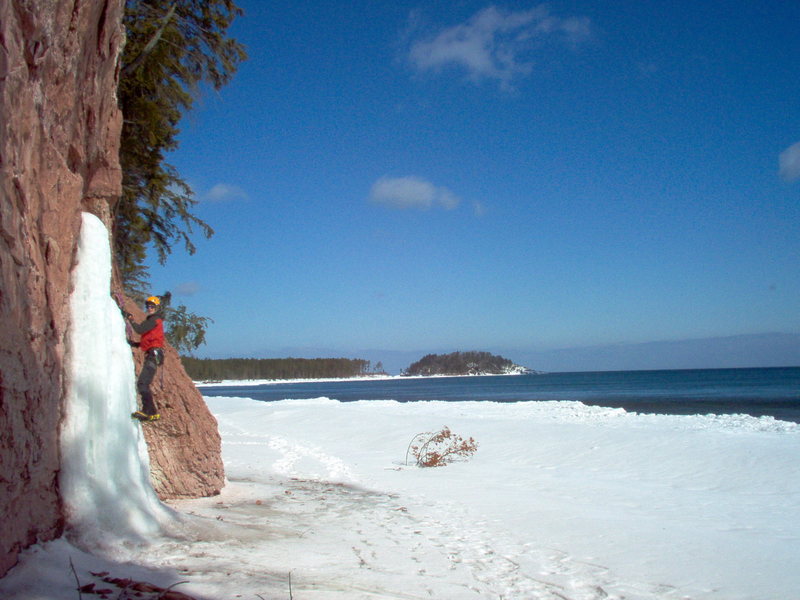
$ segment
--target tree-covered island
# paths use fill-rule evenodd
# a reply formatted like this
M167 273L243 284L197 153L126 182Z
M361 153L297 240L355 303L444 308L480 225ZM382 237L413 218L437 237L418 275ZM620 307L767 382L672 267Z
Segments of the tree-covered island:
M428 354L418 361L411 364L402 374L409 376L462 375L488 375L521 374L532 372L531 370L516 364L506 358L486 352L470 351L472 352L455 352L441 355L433 354Z

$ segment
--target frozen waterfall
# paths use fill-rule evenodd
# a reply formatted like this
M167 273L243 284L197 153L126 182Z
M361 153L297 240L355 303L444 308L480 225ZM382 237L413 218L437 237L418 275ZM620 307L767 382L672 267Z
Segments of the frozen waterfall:
M74 290L71 297L71 325L68 343L68 393L61 433L62 468L60 475L60 485L72 537L85 546L113 547L125 542L149 540L160 531L163 525L175 518L172 511L160 503L150 483L148 455L140 424L131 420L130 415L136 408L135 370L130 348L126 342L125 323L118 307L110 295L111 254L107 229L95 215L83 213L76 268L72 274Z

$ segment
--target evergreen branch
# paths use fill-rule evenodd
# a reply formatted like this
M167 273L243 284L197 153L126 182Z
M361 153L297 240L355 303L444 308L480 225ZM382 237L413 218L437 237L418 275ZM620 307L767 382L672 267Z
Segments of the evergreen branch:
M167 13L163 18L161 24L148 42L134 59L134 60L122 69L122 75L128 75L136 71L150 54L155 46L161 38L177 8L176 3L172 3Z

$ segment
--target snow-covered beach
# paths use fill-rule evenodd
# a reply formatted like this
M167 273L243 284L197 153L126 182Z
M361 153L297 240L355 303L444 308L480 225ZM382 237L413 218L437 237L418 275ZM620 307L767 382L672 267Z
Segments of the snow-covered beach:
M618 599L772 600L797 597L800 583L800 425L768 417L643 415L568 401L527 402L337 401L326 398L265 402L229 397L205 399L219 423L227 480L221 496L161 504L150 487L145 444L138 425L128 418L135 405L132 364L119 311L104 290L111 270L106 231L96 218L85 216L75 282L74 310L90 310L99 317L73 332L71 385L62 433L63 467L60 482L68 519L67 537L26 549L18 565L0 583L0 598L7 600L71 600L90 597L129 598L103 578L128 578L174 589L199 599L453 599L486 598L595 600ZM415 434L444 427L480 443L475 456L437 469L406 465L407 446ZM103 352L85 352L104 342ZM96 584L92 592L75 589Z
M344 378L323 378L309 379L305 378L287 379L236 379L209 381L194 381L195 385L203 388L226 387L247 387L265 385L278 385L298 383L317 383L367 381L383 381L463 377L477 376L482 377L500 377L522 375L522 371L514 373L502 374L494 374L488 373L477 375L412 375L378 374Z
M226 387L270 385L312 382L322 383L329 382L342 381L342 378L334 378L326 379L323 378L319 379L261 379L239 380L199 381L194 381L195 385L205 387ZM398 375L370 375L370 376L347 378L348 381L374 381L398 379L405 377Z
M327 400L269 403L255 408L249 400L207 399L222 425L228 478L239 481L268 479L291 513L299 503L308 518L303 536L317 549L328 546L327 572L340 585L351 577L349 593L412 593L417 597L596 598L750 598L790 597L797 585L800 484L793 463L799 442L797 426L767 418L642 416L572 403L520 403L516 404L359 402L344 404ZM477 439L482 446L472 459L436 470L404 466L406 446L415 433L444 426ZM327 513L332 530L325 531L310 516ZM276 431L263 435L252 431L259 420ZM302 586L303 568L295 569L294 581ZM329 565L330 557L338 557L339 565ZM391 580L403 582L392 589Z
M110 564L77 555L75 564L167 585L183 580L180 591L202 598L286 598L291 584L293 598L697 598L754 599L791 598L800 585L800 478L796 464L800 442L799 426L765 417L649 416L567 402L519 403L451 403L339 402L326 399L264 403L241 398L206 398L220 425L228 483L220 497L172 503L174 523L147 544L128 542L105 552ZM66 555L78 553L61 541L35 549L0 587L7 598L74 598L74 581ZM480 450L468 460L432 470L404 465L407 446L413 434L443 426L477 439ZM63 595L36 593L33 585L47 563L46 581L62 580Z

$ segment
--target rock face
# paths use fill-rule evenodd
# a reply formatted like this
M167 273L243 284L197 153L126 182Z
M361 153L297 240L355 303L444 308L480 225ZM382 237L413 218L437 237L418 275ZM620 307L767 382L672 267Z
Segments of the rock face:
M162 419L155 423L143 425L150 456L151 480L155 491L162 500L168 499L218 495L224 485L224 468L221 456L221 441L216 420L210 412L201 395L181 365L178 352L168 346L165 350L165 362L152 388Z
M154 489L161 499L169 499L215 495L219 493L224 484L224 469L221 457L221 443L216 420L210 412L201 395L183 368L176 350L168 346L165 350L165 360L156 375L151 388L162 419L157 422L142 424L150 455L151 479ZM125 307L139 322L144 319L144 313L127 300ZM143 359L141 351L134 351L138 375Z
M16 562L19 551L31 544L59 536L65 527L57 481L60 460L58 430L65 394L64 360L69 319L70 273L74 260L82 209L96 213L108 225L112 208L120 193L119 137L122 118L116 102L117 62L124 39L121 21L124 0L0 0L0 324L0 577ZM216 423L181 367L175 352L169 349L163 383L169 394L155 390L169 419L148 431L155 486L162 498L212 494L221 487L223 476Z
M84 200L108 201L121 193L118 148L121 117L115 101L116 63L124 35L120 27L122 0L101 0L79 3L39 0L5 0L0 3L0 251L0 432L0 523L0 575L15 563L18 550L40 539L49 539L62 533L63 521L57 486L59 463L58 427L63 403L65 338L69 317L70 274Z

